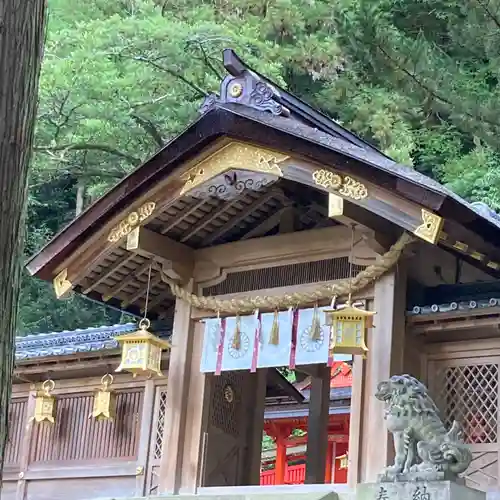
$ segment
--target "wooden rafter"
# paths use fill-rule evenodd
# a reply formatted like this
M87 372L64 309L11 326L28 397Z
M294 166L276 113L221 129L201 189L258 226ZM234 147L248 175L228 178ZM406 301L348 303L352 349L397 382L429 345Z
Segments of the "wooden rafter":
M224 224L204 239L203 244L208 246L222 236L227 232L253 213L259 208L276 196L282 196L279 190L270 190L252 202L243 210L233 217L232 217Z
M197 223L186 232L182 235L180 240L183 244L195 235L223 213L233 206L237 203L241 201L239 197L234 198L234 199L227 201L221 203L210 212Z
M160 230L161 234L166 234L181 222L191 215L209 200L201 199L193 205L186 211L181 211L175 215L169 223Z
M154 265L155 263L154 259L151 259L144 262L137 270L111 288L103 298L105 302L114 297L122 290L132 283L137 280L139 276L149 269L149 267Z
M137 292L129 296L122 300L122 307L125 308L129 305L135 302L146 295L148 286L146 283L145 286L142 286L142 283L139 283L139 288ZM149 289L152 290L156 286L162 282L161 274L156 275L151 281L149 285Z
M83 290L83 294L87 294L93 290L111 276L123 266L135 257L135 253L126 252L126 253L105 270L101 275L86 288Z

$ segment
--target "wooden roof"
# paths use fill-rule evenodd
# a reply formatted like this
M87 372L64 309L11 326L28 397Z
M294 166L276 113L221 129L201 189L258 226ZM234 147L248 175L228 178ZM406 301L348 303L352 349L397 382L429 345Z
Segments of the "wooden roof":
M300 231L339 226L340 219L328 218L328 194L344 199L344 215L394 241L402 230L413 232L423 240L439 246L495 277L500 277L500 250L496 243L500 237L500 223L493 212L472 206L432 180L407 167L395 163L372 146L247 67L232 51L225 51L224 58L229 74L222 83L220 95L208 97L201 107L202 115L180 135L118 184L59 233L27 263L28 271L42 279L55 281L60 290L71 289L139 316L145 307L147 282L150 278L149 311L153 318L169 318L173 313L173 300L167 284L162 281L159 268L167 268L172 277L181 280L203 259L210 247L275 234L280 225L289 227L285 231ZM128 234L139 225L142 230L131 250ZM322 275L331 267L342 267L342 262L323 261Z

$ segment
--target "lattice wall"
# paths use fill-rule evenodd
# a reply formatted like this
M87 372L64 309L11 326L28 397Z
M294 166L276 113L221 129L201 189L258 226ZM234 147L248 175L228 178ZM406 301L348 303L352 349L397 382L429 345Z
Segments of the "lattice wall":
M93 394L80 394L68 396L62 396L57 399L56 425L46 423L35 425L33 439L35 444L32 448L30 462L54 461L59 460L89 460L115 458L124 458L132 460L136 458L140 427L140 418L142 409L143 393L142 389L117 393L117 415L114 422L89 419L93 404Z
M165 389L160 391L158 395L157 408L157 418L155 430L153 439L154 453L153 455L154 459L161 459L162 455L163 445L163 440L165 425L165 418L167 406L167 390Z
M498 433L499 405L498 396L500 371L498 358L490 357L480 361L445 360L431 363L429 378L432 395L440 411L444 422L449 429L455 419L461 424L464 434L464 439L470 446L473 456L473 461L468 469L463 475L466 481L467 486L484 491L491 489L496 489L500 486L498 474Z
M5 459L5 464L11 466L18 465L19 462L22 439L27 417L26 410L27 412L27 399L14 399L9 406L9 431Z
M462 425L466 441L471 444L490 443L497 443L499 369L496 363L488 364L472 364L461 366L455 366L443 367L438 373L438 378L436 402L442 413L444 421L448 429L455 419Z

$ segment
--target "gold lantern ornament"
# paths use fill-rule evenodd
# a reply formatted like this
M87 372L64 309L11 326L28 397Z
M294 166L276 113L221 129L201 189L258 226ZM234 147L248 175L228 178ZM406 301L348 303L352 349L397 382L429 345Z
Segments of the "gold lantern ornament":
M344 455L336 457L336 460L340 460L339 469L347 469L348 467L348 453L344 454Z
M330 326L331 330L331 345L330 349L334 353L357 355L365 356L368 351L365 340L366 330L373 326L373 316L375 312L368 311L360 309L352 305L350 299L345 308L339 309L331 309L325 310L326 324Z
M35 411L30 420L39 423L47 421L53 424L55 423L56 411L56 398L51 394L55 387L55 382L49 379L43 382L41 390L37 391L35 398Z
M163 349L167 349L171 347L170 343L161 339L149 332L150 322L147 318L143 318L139 324L139 329L135 332L114 338L122 345L121 363L115 371L118 372L126 371L132 373L134 377L140 374L155 375L162 376L161 369L161 358Z
M110 387L114 380L111 374L105 374L101 380L101 388L97 389L94 395L94 399L93 410L89 416L89 418L94 418L98 421L108 420L113 421L116 415L116 395L110 388Z

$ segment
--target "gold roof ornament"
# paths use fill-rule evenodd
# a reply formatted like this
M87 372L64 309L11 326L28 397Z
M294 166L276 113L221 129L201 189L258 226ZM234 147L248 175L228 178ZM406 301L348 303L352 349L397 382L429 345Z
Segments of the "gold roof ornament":
M94 395L94 399L93 410L89 416L89 418L94 418L98 421L108 420L113 422L116 415L116 395L110 388L114 379L112 375L106 373L101 380L101 388L97 389Z
M147 318L143 318L139 324L139 329L132 333L114 338L122 345L122 351L121 362L119 366L115 371L120 372L124 371L132 373L134 377L140 374L155 375L162 376L161 369L161 361L162 351L171 347L169 342L161 339L149 332L150 322Z
M34 415L29 419L38 423L46 421L53 424L55 423L56 411L56 398L51 394L55 387L55 382L49 379L43 382L41 390L37 391L35 398L35 410Z

